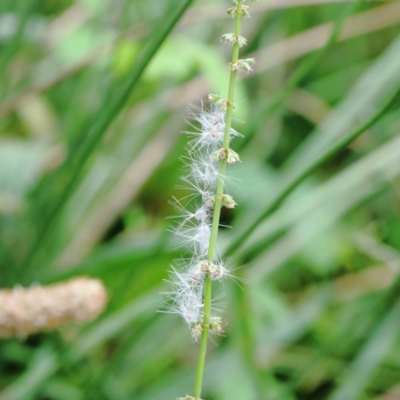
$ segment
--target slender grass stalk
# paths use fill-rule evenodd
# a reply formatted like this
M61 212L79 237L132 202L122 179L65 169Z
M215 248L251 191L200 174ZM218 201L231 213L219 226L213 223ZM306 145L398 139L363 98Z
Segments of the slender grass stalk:
M200 344L195 384L194 393L194 398L200 398L201 396L205 362L207 349L211 312L212 286L212 280L208 274L205 281L204 302L203 327ZM215 207L213 213L212 224L208 254L208 261L214 261L222 201L222 197L224 186L224 182L227 160L222 158L220 165L219 172L219 178L216 193ZM237 69L231 68L230 74L226 114L225 119L225 126L223 142L223 148L228 150L230 137L232 116L234 106L235 88L237 73ZM240 38L240 32L242 12L242 0L238 0L237 5L237 9L235 19L235 34L236 38ZM239 57L239 41L237 40L233 45L231 66L235 65L238 61Z
M209 332L220 334L224 331L221 317L212 315L212 281L220 281L232 275L218 252L217 239L222 207L233 208L236 204L232 197L224 191L225 187L227 165L240 161L239 155L230 148L230 140L241 135L232 128L232 115L235 109L235 86L238 72L250 72L254 59L239 59L239 48L247 44L247 40L240 35L242 16L249 17L249 7L243 4L246 0L233 0L234 7L228 8L227 13L235 18L235 32L223 34L220 40L233 45L227 99L213 93L209 95L210 105L206 107L189 106L192 118L201 126L190 124L197 131L185 133L196 137L188 142L187 155L182 159L190 173L182 178L191 193L180 201L174 199L173 205L178 212L179 221L171 230L183 239L183 244L192 244L192 252L190 258L177 259L171 267L170 282L175 290L165 293L169 296L166 306L166 312L181 315L188 325L195 340L200 339L200 345L194 391L194 396L187 396L178 400L197 400L201 397ZM191 212L192 204L188 209L184 208L200 195L201 203Z

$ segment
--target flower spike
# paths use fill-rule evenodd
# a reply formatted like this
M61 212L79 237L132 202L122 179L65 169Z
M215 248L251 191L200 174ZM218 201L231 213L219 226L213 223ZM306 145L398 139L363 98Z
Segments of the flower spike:
M199 362L193 396L187 395L176 400L200 400L206 352L209 332L222 336L225 325L220 316L214 314L220 311L212 300L212 284L231 278L238 281L244 281L234 277L228 262L222 261L217 243L218 229L220 225L220 215L222 207L232 209L237 205L232 196L226 193L226 183L233 179L225 174L229 165L240 161L239 155L229 147L232 139L243 136L231 127L232 114L237 108L234 97L234 90L237 72L250 72L255 62L254 58L238 59L238 49L246 45L247 41L240 33L240 21L242 17L249 17L249 7L243 4L246 0L232 0L233 6L226 12L236 19L234 33L226 33L221 36L221 41L233 45L228 93L227 97L215 94L209 94L207 104L201 102L199 106L189 105L188 131L183 132L190 137L186 147L187 154L182 159L187 174L181 180L185 183L179 188L185 191L183 198L170 202L177 212L171 230L180 240L180 244L188 247L189 255L176 260L171 267L168 282L172 287L171 291L163 293L167 298L164 306L165 312L180 315L187 325L194 341L200 340Z

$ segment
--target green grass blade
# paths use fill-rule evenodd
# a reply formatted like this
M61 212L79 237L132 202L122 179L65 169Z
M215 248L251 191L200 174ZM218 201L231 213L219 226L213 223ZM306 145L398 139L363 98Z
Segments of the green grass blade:
M100 142L111 123L115 120L122 110L144 71L158 50L173 28L180 19L193 0L185 0L180 7L177 7L175 13L171 16L167 15L159 25L165 27L157 31L148 44L141 58L135 66L130 74L122 84L120 90L112 100L107 99L97 114L98 118L89 132L88 138L83 144L79 151L74 152L70 155L62 169L69 175L65 181L65 187L57 200L50 210L47 215L43 216L43 221L41 230L37 234L37 238L36 243L32 246L32 250L24 267L24 272L30 267L36 264L36 258L46 240L50 237L64 207L79 183L82 171L87 164L90 157Z
M272 237L268 235L255 243L251 242L251 246L246 252L245 257L251 255L252 265L248 276L253 280L263 279L269 274L280 266L304 246L326 229L336 223L348 212L361 202L369 198L398 176L400 172L398 165L400 150L400 137L397 136L328 181L316 189L314 193L308 196L306 200L311 206L290 228L287 233L266 250L266 244ZM305 232L301 236L294 240L297 232ZM276 236L276 232L272 232L272 236ZM300 203L299 208L303 207Z
M33 399L43 381L57 369L57 356L53 349L45 348L41 348L36 354L26 372L12 384L5 389L0 395L0 400L24 400Z
M398 97L400 88L398 88L384 103L378 111L374 115L358 128L346 136L339 140L334 145L329 148L318 157L307 167L286 183L278 192L272 200L254 222L252 222L244 232L231 244L227 250L227 254L231 255L237 252L240 247L257 227L269 216L275 211L276 211L286 198L306 179L319 167L340 151L344 149L367 129L376 123L379 119L383 117L388 110L392 107L395 101L398 102Z
M350 365L348 370L344 372L343 376L338 379L343 381L340 385L329 398L329 400L357 400L369 381L374 370L394 345L400 333L400 326L399 322L400 314L400 301L397 301L384 318L382 322L375 330L356 358Z
M336 20L331 33L324 46L318 51L306 58L290 77L285 85L273 99L268 101L268 106L262 108L252 123L251 121L250 134L246 135L245 139L239 147L244 147L249 142L256 132L258 127L262 126L263 122L272 116L281 106L290 93L300 85L315 68L336 41L340 33L341 29L347 18L354 10L358 9L363 2L363 0L357 0L355 3L346 8Z

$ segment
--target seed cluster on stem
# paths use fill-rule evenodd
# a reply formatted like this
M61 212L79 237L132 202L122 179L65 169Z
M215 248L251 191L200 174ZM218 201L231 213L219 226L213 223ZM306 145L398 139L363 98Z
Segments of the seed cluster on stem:
M176 211L175 222L172 228L173 233L181 239L180 245L190 246L190 257L177 259L171 267L170 277L169 281L173 289L167 293L169 300L166 311L172 313L181 315L190 328L192 336L196 340L201 337L204 330L206 329L218 334L223 333L223 324L221 318L217 316L211 316L209 310L205 306L204 294L207 281L220 281L231 276L230 270L216 251L216 242L211 240L214 226L218 227L219 220L212 217L217 207L233 208L236 204L231 195L222 192L224 185L224 175L220 173L222 163L233 163L239 161L239 156L228 148L223 148L225 127L225 109L215 101L210 100L210 104L199 107L190 106L190 121L193 131L185 132L190 138L187 147L187 154L183 159L188 175L181 177L185 185L180 187L190 193L181 200L174 199L171 203ZM229 132L229 140L241 135L230 127Z
M176 222L171 230L182 239L181 244L191 247L191 257L176 260L171 269L169 281L173 289L167 293L168 299L166 312L181 315L189 327L194 340L200 339L200 346L195 385L194 396L187 396L183 399L200 400L209 331L222 335L224 324L220 316L212 314L216 309L212 305L212 281L221 281L232 276L231 270L221 256L217 247L217 239L221 208L234 208L236 204L232 196L226 193L226 164L232 164L240 161L239 155L230 148L231 139L243 136L231 127L232 114L237 108L234 102L236 76L238 72L249 72L254 62L253 58L239 59L239 48L247 44L247 40L240 35L241 17L249 17L249 7L243 4L245 0L233 0L234 7L228 8L227 13L235 18L235 32L222 35L221 41L233 45L228 93L227 98L213 94L208 95L209 104L189 107L190 119L189 123L193 131L185 132L190 138L187 147L187 155L182 158L188 172L182 179L189 194L181 200L174 199L172 203L177 212Z

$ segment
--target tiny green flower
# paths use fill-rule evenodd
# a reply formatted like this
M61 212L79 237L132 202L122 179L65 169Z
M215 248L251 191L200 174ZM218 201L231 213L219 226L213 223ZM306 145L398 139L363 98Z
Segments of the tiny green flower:
M229 102L229 100L218 95L214 94L209 94L208 99L210 101L216 104L222 111L226 111L227 110L229 105L231 105L232 106L232 110L235 111L237 110L237 105L233 103Z
M235 162L240 162L240 158L238 154L236 152L229 148L222 148L212 153L211 158L214 160L219 160L217 159L225 160L230 164L237 163Z
M197 263L194 268L194 274L197 275L203 275L207 273L209 273L210 269L214 268L214 263L208 260L204 260Z
M247 39L242 36L238 36L237 38L237 42L238 42L240 48L246 45L247 45Z
M234 208L237 204L234 200L233 197L227 194L224 194L221 196L222 200L222 206L226 207L226 208L230 209Z
M225 41L224 42L233 44L237 42L238 43L240 48L247 44L247 39L242 36L238 35L237 35L234 33L227 33L221 36L221 41Z
M215 316L210 318L210 329L214 332L218 334L222 334L223 332L222 319L219 317Z
M211 264L213 265L210 265L208 273L212 281L222 281L225 277L226 279L227 275L228 271L222 266L224 265Z
M248 72L252 71L251 65L255 64L255 59L253 58L249 58L247 59L243 59L236 61L238 62L230 63L231 69L233 71L239 71Z
M191 329L193 337L197 339L198 338L201 336L203 329L201 322L197 322L192 324Z
M232 7L227 10L227 14L232 16L233 17L234 17L237 11L237 8L236 7Z
M232 16L234 18L239 11L241 13L243 17L247 17L248 18L250 17L249 10L249 6L242 5L241 9L239 10L238 11L238 7L234 7L230 8L227 10L227 14Z
M208 96L208 100L212 102L217 102L223 100L225 100L228 101L221 96L216 94L209 94Z

